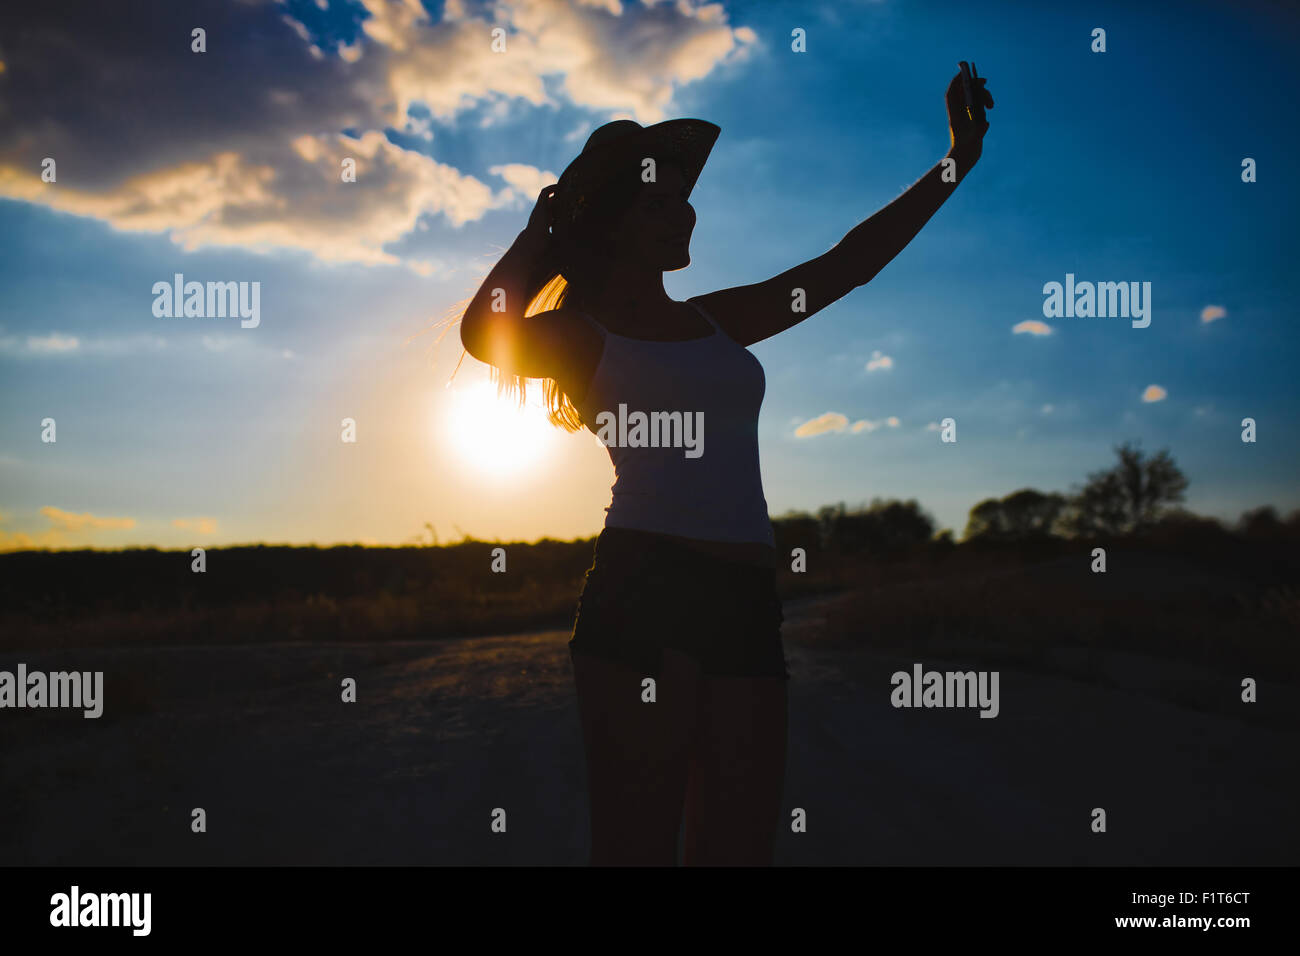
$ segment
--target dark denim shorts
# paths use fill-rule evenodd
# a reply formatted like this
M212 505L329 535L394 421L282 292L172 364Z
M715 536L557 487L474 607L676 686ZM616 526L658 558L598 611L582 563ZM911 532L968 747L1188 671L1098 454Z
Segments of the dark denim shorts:
M775 569L725 560L652 533L608 527L597 538L593 564L586 576L569 645L570 651L625 663L647 676L659 677L663 651L669 647L680 651L697 660L705 677L789 677L781 635L783 608L776 591Z

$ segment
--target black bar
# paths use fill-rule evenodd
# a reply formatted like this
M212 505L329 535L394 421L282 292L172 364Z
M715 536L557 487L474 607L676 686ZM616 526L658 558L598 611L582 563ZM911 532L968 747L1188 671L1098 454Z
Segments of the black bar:
M1 914L7 942L70 935L83 944L136 937L130 926L51 927L52 898L77 886L81 902L91 893L150 893L149 938L166 942L245 943L258 939L330 943L378 941L422 933L432 947L448 941L447 931L458 926L494 939L502 932L545 937L553 932L594 926L597 920L636 935L642 928L660 934L698 910L713 914L718 931L741 934L775 920L815 941L830 926L843 926L862 938L1024 940L1125 939L1181 943L1197 937L1232 943L1243 932L1274 934L1288 928L1295 868L978 868L841 868L733 869L725 873L679 875L667 886L664 874L630 868L610 873L579 867L187 868L7 868ZM1246 918L1248 925L1199 927L1177 924L1177 920ZM1118 925L1118 920L1154 918L1156 926Z

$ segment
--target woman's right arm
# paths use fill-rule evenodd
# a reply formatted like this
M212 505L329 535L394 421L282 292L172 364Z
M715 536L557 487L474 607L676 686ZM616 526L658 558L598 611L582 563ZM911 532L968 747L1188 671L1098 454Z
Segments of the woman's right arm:
M536 364L528 349L523 332L530 288L544 257L551 250L547 204L556 187L551 185L542 190L527 226L489 273L463 315L460 329L462 344L471 355L485 363L529 377L537 377L538 373L525 371L524 367Z
M583 398L603 350L603 335L579 314L564 306L524 318L532 285L543 280L554 265L545 261L553 251L548 204L556 186L544 188L527 226L487 276L461 320L461 339L466 350L476 358L505 372L527 378L548 378L556 381L572 401Z

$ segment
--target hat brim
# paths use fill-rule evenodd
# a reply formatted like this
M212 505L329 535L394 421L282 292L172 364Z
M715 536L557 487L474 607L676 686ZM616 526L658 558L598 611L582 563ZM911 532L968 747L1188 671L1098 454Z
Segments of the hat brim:
M665 121L630 132L611 142L586 149L568 165L560 178L556 195L556 222L573 222L583 214L589 197L629 160L653 158L658 162L670 160L681 168L688 197L693 190L721 131L718 125L704 120L689 118L680 118Z

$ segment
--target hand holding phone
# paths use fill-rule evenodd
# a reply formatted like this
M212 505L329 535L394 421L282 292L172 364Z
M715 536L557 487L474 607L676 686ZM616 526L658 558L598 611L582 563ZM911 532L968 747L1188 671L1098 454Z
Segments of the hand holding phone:
M974 64L959 61L960 72L950 82L946 95L946 99L952 144L967 146L973 143L978 145L988 128L985 111L993 107L993 99L986 87L986 79L980 77Z
M972 86L972 67L965 61L960 61L959 65L966 110L968 119L974 120L974 98Z

